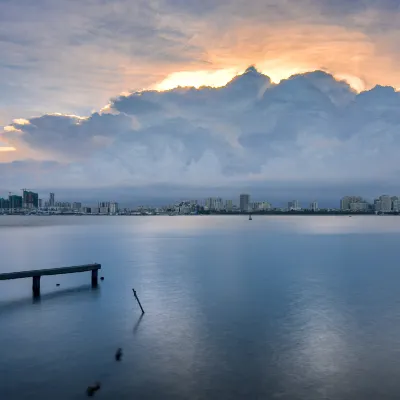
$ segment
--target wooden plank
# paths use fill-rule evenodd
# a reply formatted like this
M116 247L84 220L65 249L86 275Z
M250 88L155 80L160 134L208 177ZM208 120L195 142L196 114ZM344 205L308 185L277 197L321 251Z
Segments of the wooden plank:
M0 274L0 280L6 280L15 279L28 278L36 276L55 275L63 274L76 273L97 270L101 269L101 265L96 263L94 264L90 264L86 265L65 267L48 269L35 270L5 273Z

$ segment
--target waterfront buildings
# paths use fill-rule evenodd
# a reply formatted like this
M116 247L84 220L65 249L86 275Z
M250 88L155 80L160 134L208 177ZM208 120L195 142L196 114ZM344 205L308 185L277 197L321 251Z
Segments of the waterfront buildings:
M306 214L312 212L317 213L374 213L381 214L392 213L396 214L400 213L400 200L398 196L381 195L372 203L365 200L360 196L346 196L340 199L340 209L334 208L321 210L317 201L311 202L307 208L302 209L298 200L293 200L287 203L287 208L281 208L273 207L268 201L256 201L250 202L250 194L239 194L239 202L218 197L208 197L204 201L192 200L181 201L174 204L156 208L156 207L141 206L134 209L120 208L118 203L114 201L106 201L98 202L97 206L85 206L80 202L55 202L55 193L50 193L49 200L43 203L37 194L28 189L23 189L23 196L13 195L10 191L8 198L4 197L0 198L0 214L16 213L35 214L64 214L79 213L101 215L151 215L168 214L172 215L179 214L188 215L202 213L260 213L271 212L276 213L287 212L302 213Z
M288 202L288 211L299 211L301 209L299 204L298 200L294 200L290 202Z
M220 211L224 208L223 204L223 200L221 198L217 198L209 197L211 198L207 198L205 202L205 208L206 208L211 211Z
M250 199L250 195L248 194L241 194L239 199L240 209L241 212L247 212L249 211Z
M36 210L39 206L39 200L38 193L33 192L26 189L23 189L23 207L27 209L32 209L36 208Z
M231 200L226 200L225 207L226 211L231 212L233 209L233 201Z
M118 212L118 203L114 202L110 202L109 211L110 214L117 214Z
M9 209L10 207L9 203L9 199L1 198L0 199L0 210Z
M21 209L23 206L23 200L22 196L14 195L9 195L9 207L12 209Z
M368 211L370 207L368 203L366 202L362 202L362 201L360 202L354 202L350 203L350 211L353 212L364 212Z
M82 207L82 203L78 202L74 202L72 205L73 210L80 211Z
M265 202L253 202L251 207L254 212L261 211L267 211L271 209L271 204L267 202L263 201Z
M392 197L392 211L395 212L399 212L400 210L400 200L397 196L393 196L395 197Z
M367 206L368 204L362 197L358 196L346 196L341 199L340 204L340 209L343 211L349 211L353 210L356 211L360 211L365 208L366 209L365 203Z

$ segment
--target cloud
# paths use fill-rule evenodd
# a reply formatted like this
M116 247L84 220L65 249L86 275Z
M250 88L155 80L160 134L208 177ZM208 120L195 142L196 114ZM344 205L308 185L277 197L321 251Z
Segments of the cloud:
M269 184L314 185L340 182L347 185L380 181L395 184L399 172L398 157L400 146L400 94L391 87L379 86L357 94L346 82L337 80L327 72L317 71L295 75L276 84L252 66L242 74L235 77L223 87L178 88L165 91L141 91L112 98L107 113L93 113L87 117L60 114L44 115L27 120L15 119L0 135L4 143L15 148L25 146L45 156L41 158L0 164L0 187L13 189L20 184L36 187L104 188L156 184L188 186L226 186Z
M400 88L400 73L397 67L400 61L398 44L400 17L397 0L372 1L288 0L255 0L250 3L244 0L203 1L161 0L150 2L146 0L82 1L54 2L48 0L24 1L1 1L0 22L0 77L0 125L18 117L28 117L56 111L72 114L86 115L93 109L100 109L110 97L127 90L137 91L147 88L170 88L177 85L223 85L250 64L254 64L276 83L294 74L319 69L344 77L361 90L381 84Z

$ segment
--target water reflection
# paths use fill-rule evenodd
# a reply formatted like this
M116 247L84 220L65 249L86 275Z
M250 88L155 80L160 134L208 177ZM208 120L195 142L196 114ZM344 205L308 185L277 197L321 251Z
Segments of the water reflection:
M92 291L85 273L62 278L63 289L54 291L55 282L49 277L42 282L52 293L42 295L41 303L32 305L25 286L2 284L4 301L0 305L0 342L8 344L2 348L0 368L0 397L9 400L36 398L56 398L62 400L81 398L87 385L99 379L103 383L98 398L139 399L255 399L259 398L361 400L372 398L383 400L395 398L400 388L398 383L400 344L400 305L397 286L400 279L400 270L397 266L398 239L396 219L368 217L339 218L331 217L259 217L250 222L239 218L185 217L107 218L100 230L95 216L93 223L56 226L42 226L31 234L21 227L22 246L7 234L1 235L0 250L3 257L19 268L29 259L35 266L44 260L49 242L55 250L52 256L56 266L96 260L101 262L106 280L100 283L101 291ZM136 289L147 314L142 315L132 293L132 286ZM114 354L118 347L123 348L124 356L120 363L115 363ZM24 256L14 255L23 248Z
M133 334L135 335L137 332L139 328L141 322L144 316L144 314L141 314L135 324L133 328Z
M91 297L100 295L100 286L94 288L90 285L81 285L76 287L58 290L50 293L41 294L40 296L33 296L9 301L5 300L0 302L0 314L4 313L9 312L19 311L20 308L32 307L32 305L39 305L46 301L50 301L56 299L60 299L64 298L73 297L74 301L81 299L84 296L89 296Z

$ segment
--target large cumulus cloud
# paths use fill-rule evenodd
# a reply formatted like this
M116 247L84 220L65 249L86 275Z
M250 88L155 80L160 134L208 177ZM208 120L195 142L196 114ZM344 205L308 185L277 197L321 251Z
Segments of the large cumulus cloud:
M398 155L400 148L400 94L390 87L379 86L358 94L347 84L322 71L295 75L277 84L272 84L269 78L251 67L222 88L178 88L167 91L143 91L113 98L107 107L86 117L59 114L45 115L11 123L0 136L12 146L27 146L46 155L47 164L37 161L3 164L0 171L0 187L5 188L24 181L31 186L39 187L47 184L72 187L92 187L154 183L213 185L246 182L337 182L375 181L381 179L394 183L399 173Z

